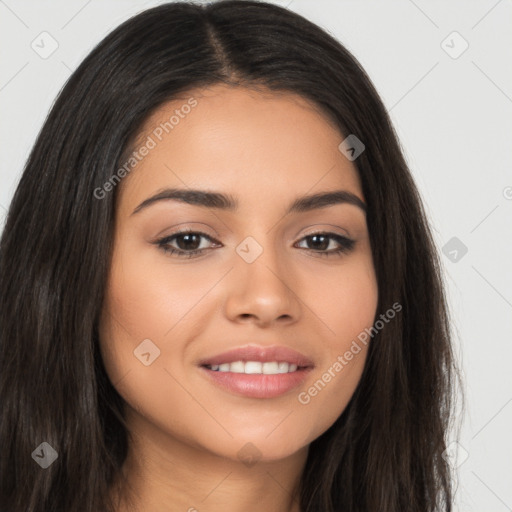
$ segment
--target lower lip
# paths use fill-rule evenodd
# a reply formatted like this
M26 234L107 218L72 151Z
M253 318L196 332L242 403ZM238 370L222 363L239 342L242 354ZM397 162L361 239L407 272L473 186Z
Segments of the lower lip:
M270 375L260 374L251 374L213 371L203 366L199 367L214 383L227 390L236 394L254 398L273 398L288 392L297 387L305 380L312 368L305 368L292 372L287 373Z

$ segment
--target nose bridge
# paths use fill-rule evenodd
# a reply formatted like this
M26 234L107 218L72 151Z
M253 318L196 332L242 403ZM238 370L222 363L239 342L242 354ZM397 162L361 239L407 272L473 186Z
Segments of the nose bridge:
M238 257L235 264L246 279L253 277L257 280L263 280L267 281L267 285L273 283L278 282L280 287L284 285L283 281L288 279L289 273L286 269L286 264L283 252L283 246L276 240L272 232L267 233L262 229L255 234L250 235L245 238L236 246L235 251Z
M293 282L292 270L280 253L282 247L275 243L271 234L262 232L254 236L248 236L235 247L236 256L234 266L233 283L227 304L227 314L232 319L241 316L245 317L250 316L267 323L282 317L297 319L300 312L300 306L293 288Z

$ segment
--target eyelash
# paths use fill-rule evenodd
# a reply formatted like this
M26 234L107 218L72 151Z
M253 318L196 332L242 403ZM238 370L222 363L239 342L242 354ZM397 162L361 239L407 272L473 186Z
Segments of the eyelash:
M189 258L202 253L208 249L197 249L190 251L186 251L168 246L169 242L180 235L189 234L195 234L204 237L213 242L217 242L215 240L205 233L198 231L188 230L184 230L162 238L154 242L164 253L181 257ZM326 236L329 238L333 239L340 244L340 248L329 251L317 251L313 249L304 249L323 257L330 257L336 255L340 255L351 252L355 244L355 241L339 234L327 232L316 232L307 235L300 240L304 240L314 236Z

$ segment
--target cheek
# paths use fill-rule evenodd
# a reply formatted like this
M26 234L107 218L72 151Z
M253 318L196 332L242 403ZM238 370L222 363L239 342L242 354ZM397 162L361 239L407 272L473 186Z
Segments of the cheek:
M324 300L324 306L328 312L330 323L335 334L331 338L330 347L338 352L349 347L353 340L362 332L373 324L376 312L378 297L378 290L373 266L370 261L360 260L340 278L335 289Z
M378 288L370 251L365 251L356 257L352 258L335 270L329 269L322 273L315 272L315 280L309 286L309 302L314 305L314 311L322 321L322 330L326 351L331 353L331 360L335 359L339 353L349 349L352 341L365 329L372 326L376 312L378 300Z
M351 261L336 279L336 286L325 286L322 293L317 296L317 310L323 321L329 328L324 336L325 353L315 375L315 379L301 390L298 400L304 412L311 420L311 430L317 437L331 426L347 406L360 380L364 367L371 337L367 333L374 323L378 299L378 289L371 256Z
M221 274L218 269L214 272L196 266L193 271L191 266L185 265L167 264L165 257L151 250L149 254L150 258L146 258L137 251L125 250L121 247L114 258L108 292L107 309L124 330L133 339L147 339L164 340L172 337L174 329L190 314Z
M159 265L149 264L140 253L118 246L115 252L100 325L101 352L107 373L113 385L128 405L128 411L135 410L152 424L174 433L184 441L194 445L197 438L211 434L203 434L201 428L215 429L216 425L209 423L202 408L189 395L184 372L187 336L199 329L194 320L194 314L201 310L201 299L218 279L218 273L184 270L192 266L167 265L160 260ZM224 432L220 428L214 435L221 436Z
M142 251L126 242L116 246L100 324L101 351L105 367L111 381L122 395L134 408L152 394L155 389L169 389L169 396L175 396L178 401L181 391L178 385L174 386L172 379L165 369L183 368L185 364L187 339L199 334L203 326L197 319L198 315L204 315L205 297L224 272L208 265L198 266L167 264L165 257L155 251ZM145 367L144 359L152 361Z

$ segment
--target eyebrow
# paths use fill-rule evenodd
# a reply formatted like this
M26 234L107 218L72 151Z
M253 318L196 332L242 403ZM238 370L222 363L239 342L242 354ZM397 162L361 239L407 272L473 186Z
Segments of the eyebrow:
M155 203L161 201L173 200L197 206L216 209L233 212L237 212L239 204L235 197L231 195L218 192L194 189L167 188L146 199L135 208L131 215L135 214ZM361 199L351 192L344 190L336 190L332 191L303 196L296 198L289 207L286 214L293 213L299 213L341 204L350 204L359 207L366 213L366 205Z

